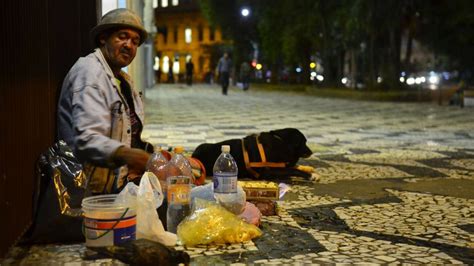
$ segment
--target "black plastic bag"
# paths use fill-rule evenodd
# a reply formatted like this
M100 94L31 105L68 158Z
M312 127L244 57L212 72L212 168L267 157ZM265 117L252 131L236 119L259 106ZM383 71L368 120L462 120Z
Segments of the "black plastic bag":
M63 243L84 241L84 237L82 233L82 212L81 203L86 193L87 179L82 169L82 165L74 156L72 151L64 141L58 141L46 151L40 155L37 165L36 187L34 192L33 205L33 221L31 226L25 234L19 244L29 244L52 243L59 242Z

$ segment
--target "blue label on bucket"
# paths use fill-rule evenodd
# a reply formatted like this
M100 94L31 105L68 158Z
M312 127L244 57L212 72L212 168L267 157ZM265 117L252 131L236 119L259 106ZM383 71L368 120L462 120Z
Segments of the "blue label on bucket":
M130 241L132 241L136 239L136 225L134 225L129 227L117 229L114 230L114 245L124 243Z
M135 240L136 238L136 216L134 216L121 219L93 219L85 217L84 222L85 236L91 246L109 246Z

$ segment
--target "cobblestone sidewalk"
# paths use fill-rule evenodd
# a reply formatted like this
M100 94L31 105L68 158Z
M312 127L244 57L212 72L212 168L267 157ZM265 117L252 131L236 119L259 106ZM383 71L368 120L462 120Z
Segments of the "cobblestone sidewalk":
M262 225L263 237L250 242L225 246L176 247L187 251L192 257L192 264L283 264L306 263L323 264L328 263L421 264L474 263L474 166L474 109L435 105L424 103L385 103L318 98L299 93L285 92L243 91L232 87L227 96L221 95L219 87L203 85L189 87L181 85L162 85L146 91L146 112L147 118L144 136L148 141L166 148L182 145L190 153L198 145L205 142L213 143L232 138L241 138L249 134L287 127L298 128L304 133L314 154L299 163L316 167L319 178L315 181L292 178L277 181L290 185L291 189L278 204L279 215L264 217ZM87 264L120 264L119 261L108 259L84 260L85 248L83 244L15 247L3 263L44 264L58 263Z

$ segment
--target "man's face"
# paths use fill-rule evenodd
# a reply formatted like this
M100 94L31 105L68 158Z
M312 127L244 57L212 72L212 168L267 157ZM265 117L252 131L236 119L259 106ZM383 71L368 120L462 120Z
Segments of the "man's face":
M140 43L140 37L139 33L131 29L119 29L108 36L100 39L102 45L101 50L109 65L113 71L117 71L124 67L128 66L132 61L136 54L137 49Z

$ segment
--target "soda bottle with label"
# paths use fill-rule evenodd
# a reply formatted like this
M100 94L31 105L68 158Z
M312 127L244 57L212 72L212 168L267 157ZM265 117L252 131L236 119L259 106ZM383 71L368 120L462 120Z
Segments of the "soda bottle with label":
M192 172L192 168L188 160L184 155L184 147L180 146L178 146L174 149L174 153L170 161L170 163L173 167L172 171L169 171L168 176L174 176L181 175L188 176L191 178L191 182L194 183L194 176Z
M181 175L179 176L169 176L167 179L167 205L168 203L166 218L167 216L167 231L169 232L176 233L178 225L184 218L190 214L191 208L191 178L188 176Z
M154 152L150 157L146 165L146 170L152 172L158 179L164 193L166 190L166 175L167 177L166 167L168 163L168 161L164 155L162 154L161 147L157 146L155 146Z

